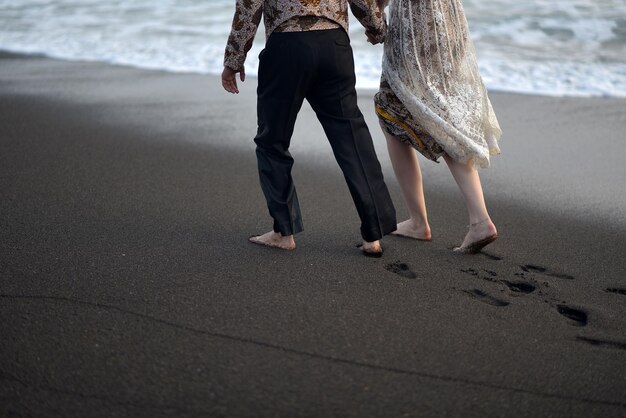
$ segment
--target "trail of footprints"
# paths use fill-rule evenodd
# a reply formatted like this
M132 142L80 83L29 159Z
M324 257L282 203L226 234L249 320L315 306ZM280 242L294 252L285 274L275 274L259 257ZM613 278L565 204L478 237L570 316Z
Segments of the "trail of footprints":
M536 276L543 277L549 280L543 281L543 287L550 288L550 279L569 280L576 280L573 276L564 273L552 271L548 268L532 264L519 265L520 271L514 274L518 279L511 280L501 279L496 271L485 269L466 268L459 270L463 273L487 281L504 285L512 296L523 296L535 293L539 296L543 295L535 283L539 282ZM588 324L588 314L585 310L570 306L564 301L552 298L552 300L544 299L544 303L551 303L555 309L571 326L584 327ZM480 289L460 290L473 299L491 306L502 307L510 305L509 301L491 295ZM387 271L408 279L415 279L419 276L412 271L409 265L398 261L383 266ZM610 341L578 336L576 340L596 346L601 346L626 350L626 343L617 341ZM614 287L608 287L603 292L626 296L626 288ZM501 261L501 257L484 252L480 255L494 261ZM530 279L525 275L531 275Z
M547 268L530 264L519 266L521 271L515 274L520 280L507 280L498 278L497 272L491 270L483 269L480 271L473 268L461 269L461 272L484 280L501 284L507 287L512 295L528 295L537 291L537 286L527 279L525 273L538 274L553 278L557 278L563 280L574 280L573 276L548 270ZM558 313L568 320L570 324L577 326L584 326L587 324L588 314L583 310L569 306L562 302L555 306ZM507 301L501 300L485 293L475 288L472 292L463 291L478 300L485 303L496 306L506 306L510 304ZM549 288L549 282L543 282L545 287ZM550 303L546 298L543 302ZM557 302L554 298L552 302Z
M543 294L534 283L540 282L535 275L549 279L555 278L561 280L576 280L572 275L552 271L545 267L529 264L519 265L520 271L515 274L520 280L507 280L498 278L498 274L494 271L486 269L478 270L473 268L461 269L463 273L491 282L495 282L506 286L512 295L527 295L532 293ZM585 327L588 322L588 314L585 310L570 306L564 301L552 298L552 301L544 298L544 302L553 304L556 311L572 326ZM470 291L462 291L480 302L499 307L509 306L509 302L495 297L479 289L474 289ZM622 342L596 339L578 336L576 340L593 345L626 350L626 343ZM626 289L615 287L605 288L604 292L626 296ZM550 288L550 282L544 280L543 287ZM533 275L529 278L525 275Z

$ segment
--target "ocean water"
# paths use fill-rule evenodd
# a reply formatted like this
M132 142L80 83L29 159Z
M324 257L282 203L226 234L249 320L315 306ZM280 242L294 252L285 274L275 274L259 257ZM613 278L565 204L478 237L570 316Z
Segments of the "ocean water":
M56 58L90 60L163 70L219 74L222 69L223 53L234 9L235 0L111 0L106 2L93 0L0 0L0 49L17 52L44 54ZM483 77L489 89L534 94L578 96L609 96L626 97L626 0L464 0L464 4ZM365 40L363 30L355 19L351 19L350 33L354 50L358 84L362 88L375 88L378 84L382 46L370 46ZM261 27L246 63L247 74L255 75L257 67L257 56L264 44L264 31Z

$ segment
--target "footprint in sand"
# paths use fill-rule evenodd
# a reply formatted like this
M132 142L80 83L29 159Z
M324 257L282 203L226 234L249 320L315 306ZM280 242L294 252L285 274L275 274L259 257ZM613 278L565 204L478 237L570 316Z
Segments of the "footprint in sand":
M486 281L494 283L499 283L503 284L508 287L510 291L521 294L528 294L532 293L536 290L535 286L525 281L511 281L498 278L498 272L486 269L482 269L483 274L472 268L467 269L461 269L460 271L469 275L474 276Z
M498 280L494 278L497 277L497 273L493 271L489 270L484 270L482 271L487 272L487 275L483 274L482 274L477 270L473 268L468 268L466 269L462 269L460 270L461 272L469 275L474 276L483 280L491 282L497 282Z
M474 276L478 276L478 271L472 268L467 268L469 269L461 269L460 271L467 274Z
M480 272L477 270L473 268L469 268L465 269L460 269L461 272L474 276L479 276ZM487 276L493 277L497 277L498 273L494 271L485 269L482 269L482 272L487 273Z
M608 288L604 290L604 291L608 293L613 293L626 296L626 289L622 288Z
M553 272L544 267L539 266L530 264L520 265L520 267L523 271L533 273L538 273L546 276L553 277L566 280L574 280L575 278L570 275L561 273Z
M478 254L486 258L494 261L498 261L502 260L502 257L483 251L482 251Z
M577 326L586 326L588 319L587 313L581 310L564 305L557 305L557 311L563 316L569 319L571 324Z
M471 297L486 304L493 305L491 306L501 307L509 305L509 302L496 298L478 289L474 289L470 291L466 290L462 291L467 294Z
M513 282L506 280L500 280L500 282L508 287L512 292L524 294L528 294L532 293L536 290L535 286L529 283L520 281Z
M498 276L497 272L491 270L483 269L483 271L487 273L489 276L496 277Z
M594 338L582 337L578 336L576 340L582 341L594 346L600 346L619 349L626 350L626 343L618 341L614 341L595 339Z
M411 270L407 264L397 261L390 264L385 265L384 268L388 271L398 275L405 278L412 279L417 279L417 274Z

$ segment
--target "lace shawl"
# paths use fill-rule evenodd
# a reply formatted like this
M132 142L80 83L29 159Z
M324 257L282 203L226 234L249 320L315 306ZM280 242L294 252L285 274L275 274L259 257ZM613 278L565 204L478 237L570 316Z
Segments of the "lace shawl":
M468 26L460 0L392 0L389 11L390 21L384 49L383 64L383 74L393 91L414 118L443 148L454 159L461 162L471 162L480 167L489 167L491 155L500 154L498 143L502 133L479 72L474 48L469 36Z

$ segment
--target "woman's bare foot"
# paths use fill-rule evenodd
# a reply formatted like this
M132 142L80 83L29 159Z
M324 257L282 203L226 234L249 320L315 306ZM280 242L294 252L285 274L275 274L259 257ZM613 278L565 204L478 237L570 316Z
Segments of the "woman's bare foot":
M478 252L487 245L496 240L498 236L496 227L490 219L486 219L470 225L469 230L461 246L454 249L454 251L466 253L476 253Z
M409 219L402 222L397 225L397 230L391 233L394 235L411 238L418 240L425 241L430 241L432 238L431 230L428 224L417 225L413 219Z
M296 247L295 241L293 235L283 236L279 233L272 231L267 233L259 236L253 236L249 238L249 241L253 243L270 247L273 247L285 250L294 250Z
M383 250L379 240L371 242L363 241L363 243L361 247L363 254L369 257L381 257L383 253Z

